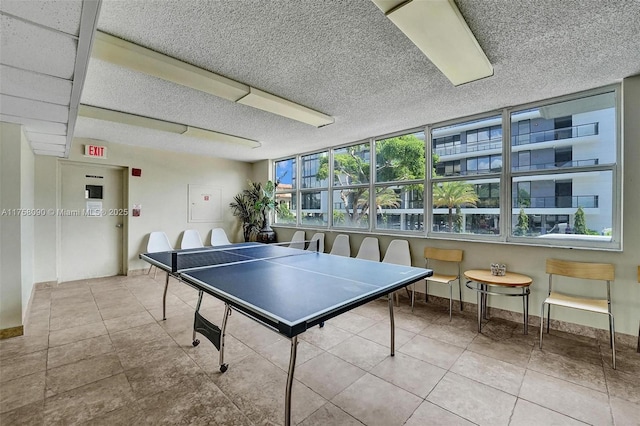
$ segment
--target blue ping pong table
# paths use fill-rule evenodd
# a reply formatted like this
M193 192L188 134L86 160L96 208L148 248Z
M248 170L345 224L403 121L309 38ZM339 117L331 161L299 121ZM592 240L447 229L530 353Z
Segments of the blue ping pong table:
M196 331L210 340L219 351L220 372L225 372L229 366L224 363L224 341L227 319L233 310L237 311L290 339L291 347L285 396L285 425L290 426L291 404L291 394L296 358L297 336L312 327L382 296L388 296L391 332L391 356L395 355L395 341L392 292L432 275L432 270L357 259L274 245L255 243L244 243L230 245L193 249L141 254L140 258L167 272L163 300L163 319L165 319L166 294L170 275L199 291L199 297L195 312L193 339L193 345L197 346ZM204 292L225 302L225 310L220 327L203 317L199 312Z

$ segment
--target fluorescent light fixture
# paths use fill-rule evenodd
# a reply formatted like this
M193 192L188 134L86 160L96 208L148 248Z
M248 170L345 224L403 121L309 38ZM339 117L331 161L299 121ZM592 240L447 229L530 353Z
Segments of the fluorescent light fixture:
M81 104L79 108L79 116L105 121L120 123L138 127L142 127L172 133L182 134L187 131L187 126L132 114Z
M453 0L372 0L399 29L413 42L446 77L456 86L493 75L493 67L475 38Z
M286 117L309 124L316 127L325 126L334 122L333 118L324 114L270 94L252 87L249 94L237 101L238 103L249 106Z
M197 67L102 32L96 31L92 56L97 59L108 62L200 91L235 102L254 107L317 127L323 126L334 122L333 118L306 107L256 89L247 85Z
M194 127L187 126L187 130L182 134L185 136L211 140L217 142L223 142L246 146L252 148L256 148L261 146L260 142L222 133L216 132Z
M178 84L217 96L234 102L249 93L249 86L243 84L159 53L96 30L92 57Z
M121 112L82 104L81 103L78 115L84 117L113 122L167 132L200 139L206 139L216 142L229 143L239 145L243 145L252 148L256 148L261 146L260 142L231 135L171 122Z

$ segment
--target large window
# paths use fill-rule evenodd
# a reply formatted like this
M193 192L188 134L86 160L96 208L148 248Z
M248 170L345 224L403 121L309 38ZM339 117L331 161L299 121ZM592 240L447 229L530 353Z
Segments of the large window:
M276 191L276 202L278 206L278 211L276 217L275 222L281 224L297 224L297 191L296 178L297 174L296 163L296 158L290 158L274 162L274 167Z
M492 116L487 118L457 123L443 127L432 128L432 153L437 154L438 139L445 135L461 141L461 148L459 152L451 155L433 155L432 202L432 225L431 229L432 233L478 234L494 236L500 235L500 173L502 169L502 133L500 116ZM460 165L458 169L443 168L441 164L447 165L453 162ZM465 176L464 180L458 176Z
M423 131L381 139L375 142L376 151L375 178L374 192L375 200L375 228L380 229L402 231L422 231L424 227L424 189L425 167L425 137Z
M617 149L615 91L511 112L511 127L519 131L511 139L512 224L511 236L522 238L552 239L556 241L611 242L615 211L615 190L614 173Z
M420 129L388 135L274 162L274 175L278 179L277 198L281 207L277 222L283 224L358 230L375 233L398 233L444 238L612 249L620 249L620 180L617 88L606 88L551 101L504 109L495 113L428 126Z
M328 178L322 171L324 166L328 161L328 152L323 152L306 155L301 157L301 180L302 186L300 194L301 223L305 225L318 226L326 226L328 223Z
M369 229L370 203L369 189L371 158L370 142L366 142L339 148L333 150L333 185L334 189L332 202L333 206L333 226L340 228L344 227ZM328 159L325 164L327 169L323 176L328 175Z

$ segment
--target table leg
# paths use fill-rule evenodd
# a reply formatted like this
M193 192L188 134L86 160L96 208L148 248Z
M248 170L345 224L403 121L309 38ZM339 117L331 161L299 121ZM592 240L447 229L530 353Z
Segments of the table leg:
M294 336L291 340L291 345L290 360L288 372L286 389L285 398L285 426L291 426L291 410L292 386L296 360L297 350L297 336Z
M390 355L393 356L395 355L395 333L394 320L393 297L393 293L389 293L388 295L388 299L390 318L390 344L391 350Z
M231 309L229 304L225 304L225 310L223 319L222 324L220 340L219 359L220 371L224 373L228 369L228 365L224 363L224 344L226 331L227 319L231 314Z
M528 317L529 297L529 293L528 293L526 288L523 288L523 304L524 326L524 334L527 335L528 333Z
M478 323L478 330L479 334L481 332L482 310L483 303L482 290L482 286L478 283L476 283L477 287L476 289L477 293L477 297Z
M166 298L169 282L169 274L167 271L166 276L165 285L163 295L163 320L166 320Z
M488 320L488 311L487 307L488 301L488 294L485 292L489 289L487 284L483 284L482 286L484 299L483 300L483 315L485 320Z
M195 311L198 312L200 308L203 296L203 291L199 289L199 293L197 305ZM196 346L199 342L196 343L196 321L194 318L194 323L192 339L193 345Z

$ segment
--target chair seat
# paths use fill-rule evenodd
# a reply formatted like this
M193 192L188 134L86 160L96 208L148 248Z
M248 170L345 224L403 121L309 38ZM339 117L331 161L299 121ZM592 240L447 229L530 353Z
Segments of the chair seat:
M433 274L433 275L427 278L428 281L432 281L446 284L457 279L457 275L445 275L434 273Z
M608 314L608 303L606 299L581 298L567 295L560 293L553 292L545 299L544 303L567 307L577 309L585 310L604 314Z

